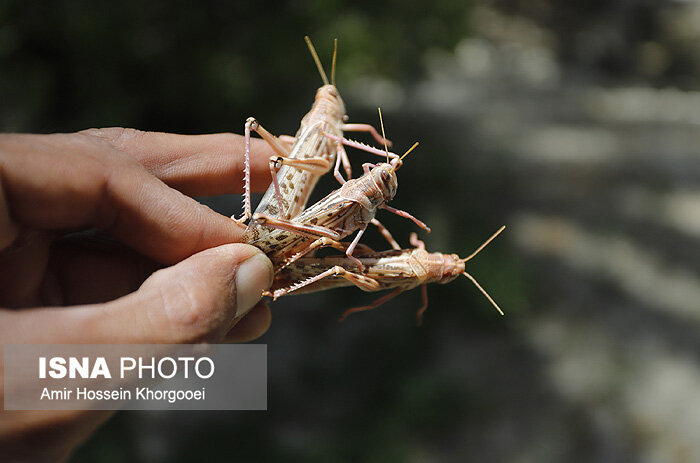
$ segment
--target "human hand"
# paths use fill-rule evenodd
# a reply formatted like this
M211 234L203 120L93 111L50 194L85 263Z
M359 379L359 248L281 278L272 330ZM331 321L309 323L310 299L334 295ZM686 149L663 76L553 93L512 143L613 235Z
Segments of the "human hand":
M243 137L230 134L187 136L112 128L89 130L74 134L36 135L0 135L0 308L0 339L1 343L178 343L252 340L266 331L270 321L269 309L258 301L273 279L270 261L255 247L239 243L243 230L230 219L216 213L187 196L241 192ZM109 414L101 412L2 412L0 423L0 454L28 461L60 460ZM268 157L272 154L261 140L252 140L252 189L261 190L269 183ZM92 240L84 230L97 228L117 239L113 242Z

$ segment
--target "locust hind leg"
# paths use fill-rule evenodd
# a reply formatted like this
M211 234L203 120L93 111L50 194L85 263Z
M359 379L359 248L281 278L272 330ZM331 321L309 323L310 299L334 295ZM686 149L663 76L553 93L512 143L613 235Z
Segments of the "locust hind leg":
M321 237L311 243L306 247L299 251L289 258L284 260L280 266L275 268L275 273L277 273L299 259L322 247L332 247L341 251L346 252L349 246L349 244L325 237ZM360 270L362 267L360 264Z
M360 142L343 138L324 132L324 136L331 139L344 145L353 147L359 149L363 151L385 157L387 156L387 152L370 146ZM399 158L399 156L392 152L388 152L388 156L391 158Z
M340 266L334 266L334 267L304 281L296 283L289 287L276 290L271 294L274 300L280 297L298 290L304 287L314 283L324 278L332 276L339 276L346 279L362 290L367 291L375 291L380 288L380 284L375 279L356 273L349 271Z
M251 193L251 184L250 143L251 131L258 133L279 156L288 156L290 151L288 147L276 137L262 127L255 118L249 117L246 121L244 130L245 140L244 169L244 187L245 189L243 203L244 210L242 218L237 219L233 218L237 223L242 224L252 216Z
M259 224L288 231L312 238L316 238L316 240L286 261L280 268L284 268L312 250L322 246L332 246L338 249L344 249L346 256L352 260L356 264L360 271L363 271L364 266L360 260L353 255L354 251L358 244L367 227L366 225L360 228L356 236L349 245L340 242L342 235L327 227L288 220L276 217L268 216L264 214L257 213L253 216L253 220Z
M293 221L279 217L275 217L259 213L255 213L252 218L258 224L287 231L311 238L319 238L324 237L337 241L341 239L341 235L331 229L322 226Z
M366 132L370 133L373 138L380 144L386 143L387 147L392 147L392 142L389 140L382 137L373 126L369 124L355 123L349 124L343 124L341 128L343 131L354 132Z
M313 242L306 248L298 252L288 259L284 261L277 271L278 272L304 256L310 257L314 255L316 250L323 247L332 247L342 252L346 252L351 243L337 241L323 237ZM361 243L357 243L353 253L362 257L376 252L375 250L368 246Z
M282 217L287 218L283 212L285 210L277 174L284 164L301 170L310 172L315 175L322 175L330 169L330 162L326 159L319 157L301 159L291 158L280 156L274 156L270 158L269 163L272 181L274 188L279 210Z
M355 264L360 272L364 271L364 266L360 260L353 255L355 250L359 251L359 255L363 255L375 252L369 247L358 242L366 228L361 228L354 240L350 243L341 242L337 239L326 236L321 237L312 242L307 246L282 262L280 266L275 269L277 273L299 259L320 248L325 247L332 247L345 253L347 257L351 259Z
M397 296L404 291L402 288L400 288L378 299L372 303L368 305L349 309L345 311L339 319L340 323L349 315L356 312L370 310L375 308L383 304L393 298Z

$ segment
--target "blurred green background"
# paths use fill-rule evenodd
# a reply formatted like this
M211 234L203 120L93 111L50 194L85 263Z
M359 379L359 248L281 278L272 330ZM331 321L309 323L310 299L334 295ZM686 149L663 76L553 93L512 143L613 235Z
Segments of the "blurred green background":
M54 133L107 125L185 133L242 132L245 118L254 114L273 133L294 133L321 82L302 39L309 33L329 68L333 37L339 37L338 86L352 121L377 123L376 108L381 105L397 153L419 140L421 145L399 173L399 191L392 205L410 211L434 227L431 235L421 234L430 249L467 255L503 223L510 228L468 267L507 312L500 318L467 279L429 288L430 303L423 328L413 326L419 292L407 293L377 310L335 322L341 311L378 297L350 288L321 294L284 298L273 304L273 325L262 339L269 351L269 412L120 412L75 454L72 462L310 461L700 462L700 5L694 2L637 0L556 2L551 0L338 2L333 0L273 2L114 2L74 1L35 2L0 0L0 130ZM405 246L412 224L385 214L380 218ZM240 209L238 196L200 199L228 216ZM367 244L384 247L377 233L367 234ZM334 187L328 178L318 188L317 197ZM351 152L357 171L367 155Z

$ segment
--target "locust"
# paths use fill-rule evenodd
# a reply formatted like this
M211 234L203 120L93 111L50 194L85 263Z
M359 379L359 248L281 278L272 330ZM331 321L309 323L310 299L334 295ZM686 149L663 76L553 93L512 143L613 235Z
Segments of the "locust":
M366 291L395 290L369 305L346 310L341 319L354 312L375 308L404 291L421 285L424 304L416 315L419 325L428 302L426 284L432 282L446 283L462 275L467 276L498 310L503 313L495 302L470 274L465 271L465 263L472 258L502 231L505 226L467 258L461 259L455 254L429 253L414 232L410 240L413 248L401 249L389 232L375 217L377 209L382 208L413 221L430 233L430 228L407 212L386 205L395 195L397 187L396 171L402 164L403 158L416 147L417 143L401 157L389 152L380 110L381 136L370 124L348 124L343 101L335 85L335 67L337 52L337 39L334 49L330 83L309 37L304 37L324 83L317 91L311 110L304 117L295 136L276 137L262 127L255 118L248 118L245 127L244 215L236 220L240 225L250 219L245 234L245 241L262 249L275 263L276 277L271 291L266 293L276 298L286 294L311 292L343 286L355 285ZM271 184L253 214L250 196L250 132L257 132L277 154L270 158ZM344 145L387 157L387 162L378 164L364 163L362 177L353 180L349 161ZM330 170L331 166L341 187L305 210L310 195L319 178ZM370 223L376 225L393 249L377 253L358 242ZM384 145L384 151L344 138L343 131L366 131ZM303 257L323 246L330 246L345 252L345 257ZM339 241L359 229L351 243ZM342 163L347 180L339 172Z
M304 257L282 269L276 276L271 290L264 294L276 299L287 294L309 293L353 285L365 291L372 292L392 289L393 291L379 298L371 304L346 310L340 318L340 322L350 314L375 308L406 291L421 285L422 305L416 315L418 325L421 325L423 315L428 306L427 284L434 282L444 284L452 281L461 275L468 277L498 311L503 316L503 312L493 299L465 269L465 264L473 258L504 230L504 225L465 259L455 254L431 253L427 251L425 245L414 232L410 236L410 242L413 248L364 253L353 260L340 256L316 257Z
M271 184L256 209L256 213L288 219L297 215L304 209L319 178L326 173L334 166L334 175L342 185L343 179L340 170L341 162L348 178L352 175L349 160L342 144L353 146L382 156L384 153L363 144L342 138L344 131L359 131L369 132L379 143L390 144L388 140L381 138L375 128L368 124L348 124L344 103L335 85L335 67L337 52L337 38L335 42L330 83L309 37L304 37L324 83L317 91L311 110L302 118L299 130L294 137L283 135L278 138L268 131L253 117L248 118L245 125L245 169L244 176L245 192L243 200L244 215L235 221L241 225L252 216L250 180L250 144L251 132L255 132L264 139L277 155L270 157ZM258 240L260 236L270 230L263 230L255 223L250 223L246 232L248 241Z
M278 271L317 248L328 246L343 250L348 258L352 260L361 268L363 264L352 255L370 222L378 227L383 236L394 246L396 242L386 228L375 217L377 209L381 208L411 220L419 226L429 232L430 228L407 212L396 209L385 204L395 196L398 185L396 171L402 164L402 159L416 147L417 143L402 156L390 159L387 151L387 162L377 164L363 163L363 173L361 177L344 182L342 186L306 209L296 217L290 220L257 213L253 215L252 222L274 229L247 243L260 247L272 259ZM339 241L357 230L357 234L352 242L347 246Z

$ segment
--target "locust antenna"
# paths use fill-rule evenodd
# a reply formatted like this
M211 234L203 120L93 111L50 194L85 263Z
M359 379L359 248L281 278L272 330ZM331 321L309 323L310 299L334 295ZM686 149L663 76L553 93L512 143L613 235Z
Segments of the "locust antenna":
M419 145L419 142L415 142L413 146L406 151L399 159L401 161L411 152Z
M332 60L331 80L331 84L335 86L336 65L336 61L338 46L338 40L336 37L334 40L334 50Z
M391 163L390 162L388 149L386 135L385 137L385 132L382 115L381 108L378 108L378 111L380 120L380 124L382 132L382 136L385 150L387 159L387 164Z
M470 260L474 257L482 250L502 232L506 227L505 225L504 225L487 240L480 246L469 256L463 259L460 259L461 262L466 262Z
M500 315L504 315L504 313L501 309L488 293L484 290L472 276L466 272L461 273L469 278L474 284L484 295L491 303L497 310L500 314Z
M305 36L305 40L320 74L325 85L328 85L329 83L327 76L324 70L319 58L313 45L309 37L310 36Z

